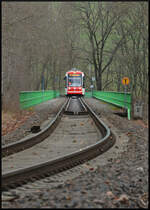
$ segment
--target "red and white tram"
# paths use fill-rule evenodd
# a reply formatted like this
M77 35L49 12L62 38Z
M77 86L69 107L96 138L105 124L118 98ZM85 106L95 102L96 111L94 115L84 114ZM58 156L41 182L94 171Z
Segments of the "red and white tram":
M65 81L65 95L69 96L76 95L80 96L84 96L85 92L84 81L84 73L78 70L74 70L73 68L73 70L66 72L65 79L64 77Z

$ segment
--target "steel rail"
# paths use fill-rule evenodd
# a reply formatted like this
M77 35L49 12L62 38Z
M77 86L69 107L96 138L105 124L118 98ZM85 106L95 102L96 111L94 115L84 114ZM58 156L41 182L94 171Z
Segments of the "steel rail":
M28 137L28 136L16 142L9 144L6 145L2 147L2 157L8 156L14 153L16 153L29 148L36 144L41 142L42 141L52 133L52 132L56 127L63 113L65 108L67 105L69 101L69 98L62 106L59 111L54 118L46 127L36 134L31 135L33 136Z
M69 98L68 101L68 103L65 109L66 112L70 104L71 98Z
M67 106L66 107L65 112L63 113L72 115L75 114L73 115L78 115L87 114L87 110L80 98L76 97L74 98L72 97L71 96ZM80 107L80 108L78 111L75 107L75 111L71 105L74 103L74 99L76 104L77 104L78 108ZM70 111L70 106L71 108L71 110Z
M72 153L57 158L43 163L38 164L18 170L13 170L13 171L2 174L2 190L6 190L10 187L16 187L17 185L21 185L31 180L38 179L57 173L62 172L60 171L66 170L77 165L85 162L103 153L113 146L115 142L115 137L111 132L109 128L105 125L93 111L86 103L82 98L81 100L83 104L84 104L97 126L100 130L103 136L104 137L94 144L91 145Z
M86 111L86 108L84 104L82 99L80 97L79 100L81 104L85 111Z

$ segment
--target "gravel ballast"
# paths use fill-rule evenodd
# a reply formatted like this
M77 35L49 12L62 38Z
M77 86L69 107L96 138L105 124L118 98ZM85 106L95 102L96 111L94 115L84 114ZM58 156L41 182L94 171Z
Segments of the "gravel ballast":
M103 164L99 159L95 158L95 162L97 166L96 170L90 170L92 166L89 169L85 174L81 174L74 178L70 177L67 181L62 184L52 187L47 182L47 187L38 189L33 193L28 192L21 196L18 195L9 201L2 202L2 207L5 208L148 208L148 128L140 124L138 120L129 120L126 118L114 114L112 107L98 100L89 98L86 100L91 107L98 113L102 121L107 124L110 128L115 129L118 138L122 136L127 137L128 141L126 141L125 148L121 147L116 144L113 146L118 150L118 154L112 157L108 150L105 154L106 157L108 154L107 160ZM43 110L41 103L40 108L40 115L44 112L45 108L43 103ZM93 168L94 166L94 159L93 161ZM97 157L101 159L101 156Z

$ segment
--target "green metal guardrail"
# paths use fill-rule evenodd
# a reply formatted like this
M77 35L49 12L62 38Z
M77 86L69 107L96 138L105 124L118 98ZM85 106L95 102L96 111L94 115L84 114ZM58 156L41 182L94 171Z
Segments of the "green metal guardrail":
M59 91L49 90L45 90L47 91L22 91L19 93L20 107L21 109L25 109L36 105L48 100L55 98L59 96Z
M85 97L94 97L96 98L112 104L127 109L128 117L129 121L131 118L131 93L126 93L126 94L123 92L115 92L111 91L107 92L103 91L97 91L93 90L93 94L92 96L92 92L85 92Z
M107 102L123 108L127 109L128 117L129 121L131 118L131 93L126 93L126 94L123 92L115 92L109 91L111 92L99 91L93 91L93 97L94 97Z

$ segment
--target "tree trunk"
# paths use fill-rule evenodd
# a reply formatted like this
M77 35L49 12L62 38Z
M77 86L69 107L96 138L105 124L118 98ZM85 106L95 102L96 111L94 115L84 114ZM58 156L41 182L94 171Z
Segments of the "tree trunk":
M97 90L101 91L102 89L102 75L100 73L96 81L97 89Z

